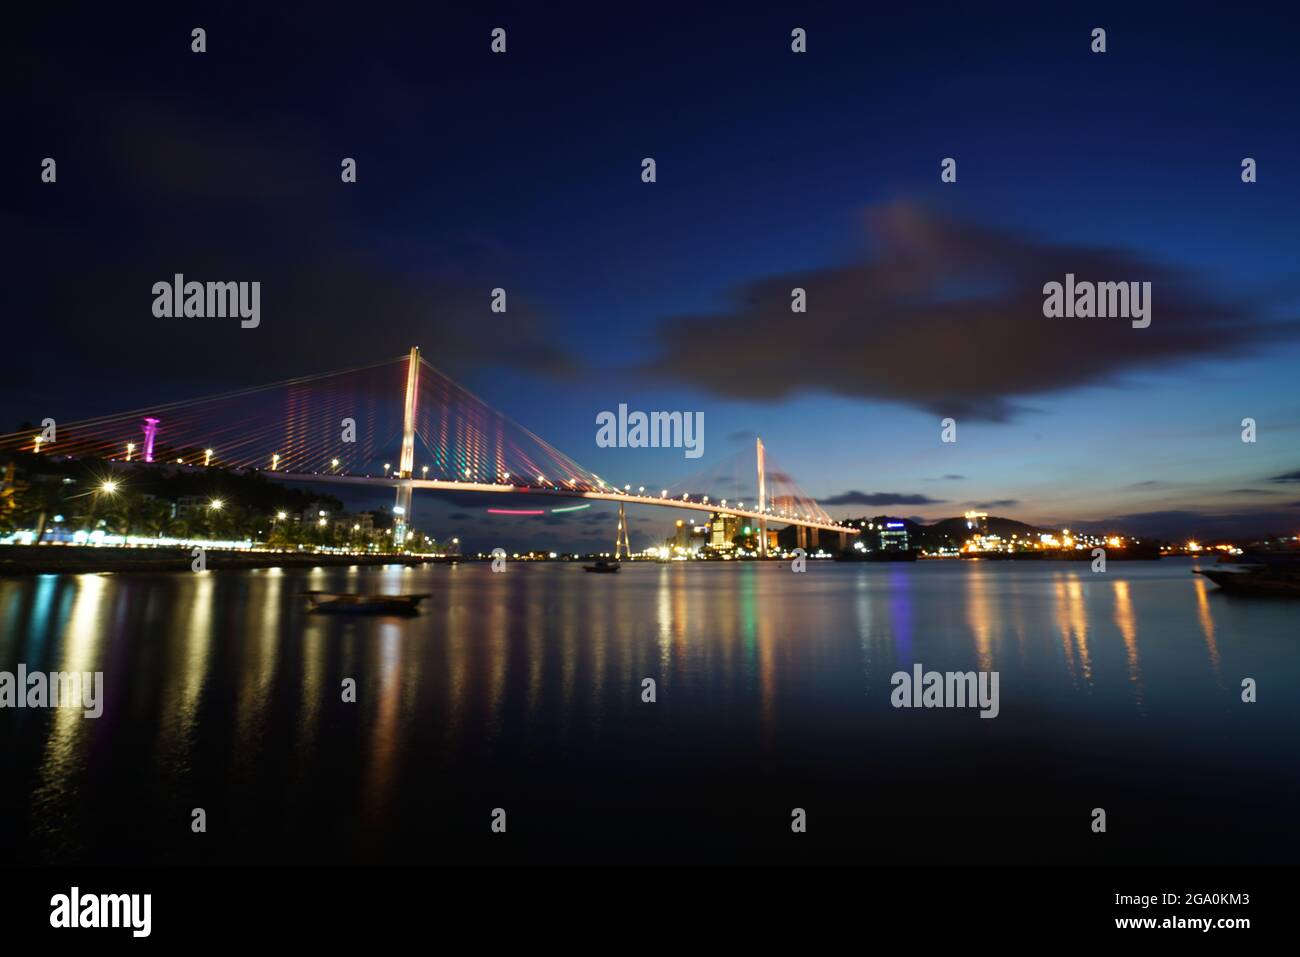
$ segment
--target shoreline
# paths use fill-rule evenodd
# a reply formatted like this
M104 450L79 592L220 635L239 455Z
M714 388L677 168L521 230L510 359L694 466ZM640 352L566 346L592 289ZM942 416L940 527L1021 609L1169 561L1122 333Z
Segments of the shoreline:
M84 574L110 572L191 572L193 559L192 548L176 546L128 548L73 545L2 545L0 549L0 577L48 574ZM217 549L205 549L205 567L209 570L231 570L274 567L297 568L354 566L413 565L447 562L445 558L434 556L311 553Z

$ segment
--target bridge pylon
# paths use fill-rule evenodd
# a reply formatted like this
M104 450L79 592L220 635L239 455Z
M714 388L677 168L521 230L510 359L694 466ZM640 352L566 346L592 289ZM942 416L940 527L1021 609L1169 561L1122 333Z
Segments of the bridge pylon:
M765 477L764 448L761 438L756 438L758 491L758 510L760 514L759 525L759 557L768 558L767 523L765 515L765 504L766 496Z
M400 546L404 544L410 526L413 489L411 482L414 465L414 443L420 358L418 346L411 348L408 364L404 409L403 438L397 476L398 480L394 510L394 546Z
M632 556L630 546L630 539L628 533L624 502L619 502L619 511L618 526L614 551L614 560L620 560L620 549L624 550L627 557L630 561Z

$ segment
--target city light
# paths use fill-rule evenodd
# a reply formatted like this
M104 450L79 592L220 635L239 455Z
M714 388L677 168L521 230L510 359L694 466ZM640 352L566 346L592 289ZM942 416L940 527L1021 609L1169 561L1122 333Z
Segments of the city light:
M209 466L210 464L213 453L213 449L209 448L205 450L205 458L204 463L205 467Z
M105 480L100 487L101 491L107 493L112 494L117 490L118 484L112 480Z
M221 510L224 504L221 499L213 499L210 503L209 507L213 510Z

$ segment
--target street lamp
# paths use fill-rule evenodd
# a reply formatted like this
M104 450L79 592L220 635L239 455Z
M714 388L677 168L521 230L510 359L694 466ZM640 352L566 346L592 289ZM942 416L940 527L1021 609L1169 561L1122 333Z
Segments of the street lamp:
M281 457L278 452L272 455L272 471L277 470L279 461Z
M218 511L222 509L224 504L221 499L213 499L210 503L210 508L215 511Z
M336 471L340 464L339 459L335 458L331 460L331 465Z
M389 463L385 463L384 466L385 476L387 476L391 466Z
M427 480L427 473L430 467L426 465L422 467L422 477Z
M126 461L129 462L132 460L132 456L136 446L134 442L128 442L126 448L127 450Z
M117 483L112 480L105 480L100 487L101 491L112 495L117 489Z
M205 467L209 467L213 451L211 448L205 449L205 458L204 463Z

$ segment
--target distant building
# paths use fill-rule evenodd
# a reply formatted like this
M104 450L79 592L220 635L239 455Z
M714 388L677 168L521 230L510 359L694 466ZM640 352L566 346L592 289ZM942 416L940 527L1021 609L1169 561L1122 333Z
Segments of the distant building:
M687 523L682 520L677 520L673 532L665 541L665 545L673 555L695 555L710 541L710 525L698 525L694 522Z
M728 550L734 548L734 538L740 533L741 523L739 517L731 514L719 513L714 513L710 518L709 526L710 530L709 544L713 549Z
M970 537L988 536L988 513L980 511L967 511L964 516L966 521L966 527Z
M888 521L879 526L879 547L881 551L907 551L910 547L908 533L904 523Z

